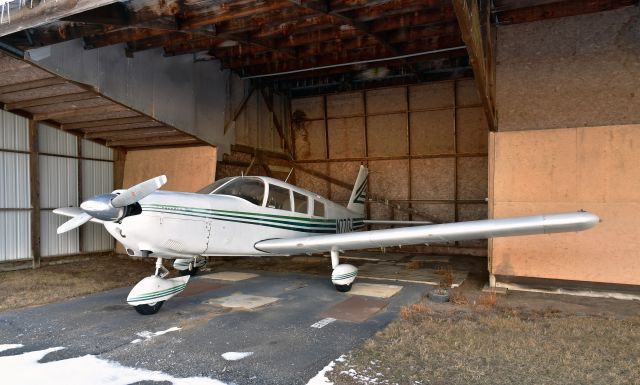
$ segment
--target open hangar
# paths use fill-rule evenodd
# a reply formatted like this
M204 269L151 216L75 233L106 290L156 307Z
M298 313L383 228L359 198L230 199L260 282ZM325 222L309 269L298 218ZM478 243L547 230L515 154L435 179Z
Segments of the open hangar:
M640 154L636 149L640 138L640 10L637 0L557 1L367 0L295 1L75 1L5 2L0 30L0 100L4 109L0 123L2 268L35 267L75 257L91 257L124 252L99 225L89 224L58 237L55 229L66 220L52 213L56 207L76 206L89 197L134 184L155 175L168 175L167 190L196 191L214 180L235 174L270 175L290 182L338 202L347 202L360 163L371 170L366 211L370 219L424 220L440 223L584 209L597 214L603 221L588 232L470 241L401 248L426 254L484 257L490 286L520 289L562 289L593 295L639 298Z
M163 173L169 176L168 190L194 191L218 178L242 173L285 177L292 166L294 183L335 201L346 201L359 164L367 164L371 171L367 214L374 219L405 219L447 222L581 209L596 212L603 220L596 230L584 233L423 246L424 252L486 256L492 285L509 284L635 291L638 284L638 240L636 235L640 169L634 145L639 115L638 12L637 1L497 1L490 4L441 1L397 1L273 2L159 2L155 1L87 2L70 9L65 0L18 8L10 2L11 20L1 25L3 49L1 83L3 199L3 262L32 260L35 267L43 258L114 250L108 235L95 224L57 237L54 230L64 219L51 213L53 208L79 204L83 199Z

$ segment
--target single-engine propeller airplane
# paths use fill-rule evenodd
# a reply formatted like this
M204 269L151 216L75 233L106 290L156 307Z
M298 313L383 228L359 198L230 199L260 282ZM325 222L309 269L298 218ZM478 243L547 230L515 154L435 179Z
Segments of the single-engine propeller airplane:
M577 231L589 229L599 222L598 216L584 211L442 224L402 221L371 221L364 219L368 172L366 167L361 166L347 206L340 205L311 192L274 178L251 176L230 177L219 180L197 193L158 191L168 180L164 175L145 181L130 188L92 197L77 207L60 208L53 211L57 214L73 217L58 228L58 235L90 221L102 223L108 232L125 247L129 256L156 257L155 274L141 280L129 293L127 300L140 314L155 314L165 301L184 290L191 274L173 278L165 278L168 272L163 265L163 259L175 259L174 268L193 274L208 256L261 256L305 254L330 252L333 271L331 279L337 291L348 292L357 275L357 267L339 263L339 253L351 250L523 235ZM356 232L369 223L378 224L413 225L406 227Z

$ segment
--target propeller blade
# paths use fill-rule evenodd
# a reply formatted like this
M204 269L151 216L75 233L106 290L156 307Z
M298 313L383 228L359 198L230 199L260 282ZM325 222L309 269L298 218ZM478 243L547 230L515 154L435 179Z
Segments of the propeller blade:
M167 181L166 175L161 175L131 187L112 199L111 203L113 207L123 207L137 202L162 187Z
M68 231L78 227L89 221L92 217L89 214L83 213L74 217L61 225L57 229L57 234L61 234Z

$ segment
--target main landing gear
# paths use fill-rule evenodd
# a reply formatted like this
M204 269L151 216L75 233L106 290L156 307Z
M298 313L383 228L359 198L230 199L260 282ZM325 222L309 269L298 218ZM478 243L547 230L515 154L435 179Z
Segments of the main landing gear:
M337 291L342 292L347 292L351 290L353 282L354 282L357 276L358 269L354 266L349 264L339 264L339 254L338 250L331 250L331 260L333 269L331 278L334 285Z
M173 278L165 278L169 271L162 264L163 260L159 257L156 261L156 269L154 275L147 277L142 280L132 289L127 298L127 302L134 307L139 314L146 315L156 314L160 309L164 302L185 289L190 276L184 276Z

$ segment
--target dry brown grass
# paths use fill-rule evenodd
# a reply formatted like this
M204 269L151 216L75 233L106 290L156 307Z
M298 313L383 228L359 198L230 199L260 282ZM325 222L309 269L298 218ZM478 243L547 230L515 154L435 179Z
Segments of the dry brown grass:
M416 319L414 318L427 315L431 313L431 309L423 302L412 304L401 307L399 314L403 319L407 320Z
M380 332L359 350L349 354L346 361L338 364L328 377L337 385L368 384L372 383L399 384L475 384L479 385L590 384L603 385L640 384L640 317L626 320L593 316L560 315L556 312L534 312L514 309L510 312L503 308L478 309L448 306L446 311L435 311L423 317L403 317Z
M479 296L477 300L477 304L485 306L492 307L496 305L497 301L497 294L494 292L484 292L479 295Z
M465 305L469 304L469 300L468 299L462 291L458 289L452 289L450 292L450 302L457 305Z
M5 272L0 272L0 311L48 303L83 295L135 284L141 279L153 273L154 269L153 261L135 261L127 258L105 257L97 257L90 260L65 264L48 266L33 270L24 270Z

